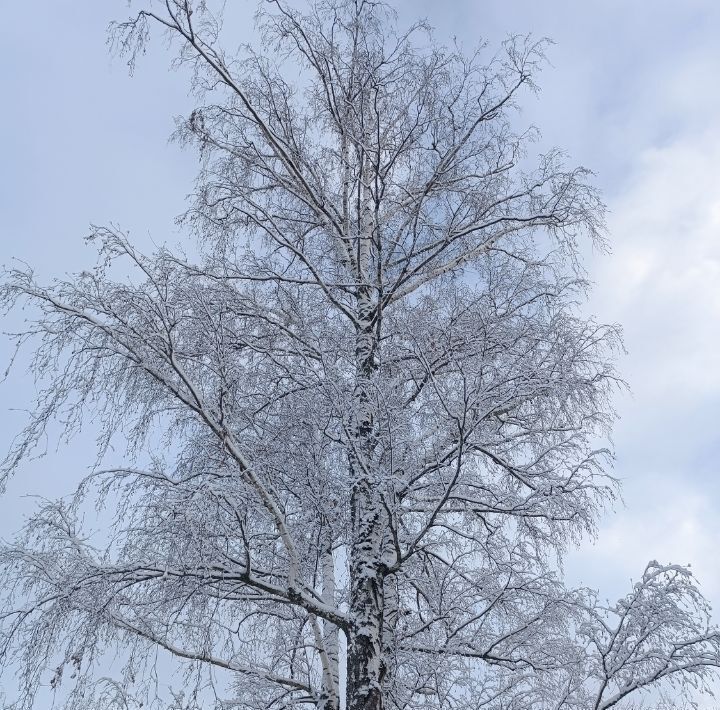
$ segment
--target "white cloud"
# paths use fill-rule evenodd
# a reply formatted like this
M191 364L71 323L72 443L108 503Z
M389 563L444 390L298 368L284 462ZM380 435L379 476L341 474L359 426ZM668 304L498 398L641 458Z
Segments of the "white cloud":
M642 493L631 508L627 508L609 520L594 545L589 543L568 556L568 572L572 581L598 588L603 596L614 598L622 595L630 590L630 581L636 581L640 577L647 562L651 560L689 565L700 581L702 591L709 599L720 601L720 567L715 562L720 541L720 521L713 511L714 505L698 486L662 476L648 477Z
M618 320L626 327L634 389L640 395L654 397L672 391L673 396L705 400L720 392L720 372L717 356L720 345L720 182L717 178L720 161L720 131L709 131L661 149L648 150L640 156L635 174L626 182L627 188L623 196L613 203L610 224L614 247L612 259L603 259L593 276L598 284L593 306L606 317Z
M646 150L636 158L636 168L624 182L624 189L611 204L610 227L613 239L613 255L596 261L593 277L597 286L591 305L600 318L623 324L629 355L620 362L621 373L629 380L634 396L619 399L620 421L616 429L618 460L617 475L624 480L626 507L605 521L597 543L571 555L569 565L572 575L614 596L624 592L631 577L637 579L648 559L692 564L707 596L720 602L720 521L716 512L720 503L720 437L717 424L720 420L720 184L717 176L720 163L720 130L686 135L665 147Z

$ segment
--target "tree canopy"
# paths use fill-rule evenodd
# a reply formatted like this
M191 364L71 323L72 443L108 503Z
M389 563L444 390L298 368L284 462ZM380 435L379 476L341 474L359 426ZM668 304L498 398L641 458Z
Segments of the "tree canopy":
M535 129L521 128L517 110L523 92L534 91L545 43L512 36L495 52L439 46L423 22L401 30L391 7L367 0L321 0L298 9L278 0L263 3L258 24L266 51L227 52L222 13L201 0L145 1L136 15L112 28L113 45L133 63L156 29L167 35L178 64L190 67L200 104L178 127L177 138L203 157L195 192L183 220L199 244L192 258L170 245L143 255L117 227L92 228L99 255L96 268L43 286L28 268L8 271L1 289L5 303L32 302L35 318L18 340L33 353L32 368L42 385L35 410L4 464L5 477L22 465L55 420L72 436L90 417L99 430L97 464L70 498L42 504L16 541L0 552L7 582L0 620L0 667L20 673L20 695L12 708L31 708L37 688L47 677L67 707L367 710L576 710L630 707L638 691L703 685L720 659L720 638L687 568L651 562L627 597L609 605L594 591L563 586L559 562L568 546L594 530L599 516L616 495L608 448L620 331L581 315L587 284L578 256L581 239L603 246L604 207L585 168L568 167L562 151L533 152ZM158 678L173 662L186 671L177 692L158 690ZM105 506L103 535L88 535L83 512L92 504ZM108 652L122 659L117 677L105 677Z

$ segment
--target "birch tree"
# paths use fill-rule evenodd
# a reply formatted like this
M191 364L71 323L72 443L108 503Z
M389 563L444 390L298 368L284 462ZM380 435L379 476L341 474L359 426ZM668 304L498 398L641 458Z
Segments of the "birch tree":
M115 227L92 228L99 255L96 268L43 286L26 267L6 272L2 295L8 307L29 301L36 316L17 341L30 350L39 388L36 408L4 463L5 478L35 454L54 421L71 437L90 419L100 433L96 465L70 498L42 503L15 541L1 550L6 584L0 636L0 665L20 682L12 708L31 708L38 687L46 683L71 708L201 708L356 710L560 710L629 707L643 691L704 686L720 659L720 639L688 570L651 563L629 595L612 606L590 591L565 589L558 571L564 549L594 529L617 488L607 469L618 330L579 315L587 286L577 254L582 239L603 246L603 206L585 169L567 167L562 151L533 152L534 130L519 128L518 101L534 89L545 45L524 37L510 38L494 53L439 46L423 23L400 30L390 7L367 0L320 0L299 9L278 0L263 3L258 27L267 52L230 53L232 28L202 0L139 2L134 16L112 29L113 45L133 64L153 34L165 35L178 64L189 68L200 105L179 125L176 138L202 155L196 190L183 222L200 245L192 258L169 246L144 255ZM176 666L184 671L172 692L159 691L161 674ZM121 668L109 679L104 669L114 653Z

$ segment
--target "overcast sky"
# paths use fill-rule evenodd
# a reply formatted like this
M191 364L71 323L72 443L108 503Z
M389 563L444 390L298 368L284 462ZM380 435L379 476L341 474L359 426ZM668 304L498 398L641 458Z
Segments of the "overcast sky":
M589 309L599 319L623 324L628 353L619 366L633 393L618 398L616 475L624 480L625 507L604 519L598 542L570 555L568 575L616 597L651 559L692 564L706 594L720 607L720 335L720 4L717 0L501 0L404 0L395 4L404 18L426 15L442 41L453 36L470 46L484 36L493 45L512 32L553 38L540 96L526 100L524 116L542 129L545 144L564 147L575 162L594 169L608 206L612 256L592 254L589 268L596 287ZM185 77L168 71L168 57L158 42L130 78L122 61L111 59L104 44L107 22L128 13L125 0L38 0L5 4L0 25L0 134L3 146L0 161L0 264L15 256L31 263L43 278L91 266L94 252L82 243L90 223L114 222L130 230L138 246L179 239L172 217L181 212L196 169L196 158L167 142L175 117L192 107ZM21 494L62 495L93 461L87 437L23 469L0 500L0 536L10 536L30 504ZM23 415L9 409L28 406L31 383L20 370L0 387L0 445L6 448ZM238 43L250 36L255 2L237 0ZM4 340L0 346L5 361L11 355ZM3 329L11 329L16 316L7 320Z

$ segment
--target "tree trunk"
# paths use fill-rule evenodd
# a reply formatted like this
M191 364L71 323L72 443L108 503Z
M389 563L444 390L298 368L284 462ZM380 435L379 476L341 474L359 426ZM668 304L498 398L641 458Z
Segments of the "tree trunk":
M378 319L380 315L373 266L375 228L373 207L374 201L371 187L372 165L365 147L371 145L370 120L365 121L359 190L361 195L357 249L356 336L356 376L354 396L354 440L350 455L350 467L353 484L351 494L351 508L353 533L350 551L350 612L351 626L348 637L347 678L347 710L383 710L382 683L385 669L382 654L383 604L383 578L381 570L384 513L375 458L377 442L374 380L379 367ZM362 106L359 113L365 117L366 107ZM361 103L370 99L363 94L360 98Z
M370 488L360 484L355 493L355 510L364 510L364 514L358 522L356 529L358 533L352 552L350 571L351 581L350 616L352 623L348 639L347 674L347 710L383 710L382 687L384 664L382 656L381 638L383 618L383 580L378 571L379 531L379 511L373 511L371 507L372 496Z
M375 367L372 338L365 334L358 337L358 358L361 372L356 392L356 450L351 452L350 463L353 482L351 501L353 535L350 553L350 612L351 626L348 639L347 682L347 710L383 710L382 681L384 673L381 640L383 621L383 579L381 568L384 510L381 503L377 480L373 480L374 436L374 420L369 395L370 377Z
M320 702L318 704L318 710L340 710L340 699L338 691L340 686L339 675L339 651L338 628L325 619L323 625L323 642L329 667L323 677ZM332 538L327 528L323 537L323 550L321 558L321 569L323 590L322 595L323 601L331 607L337 603L336 594L335 565L332 547Z
M353 535L350 553L350 612L351 626L348 638L347 681L347 710L383 710L382 683L384 672L381 638L383 622L383 578L381 570L384 513L375 464L376 435L372 393L372 380L377 370L377 342L372 319L372 300L368 289L361 289L358 306L359 321L362 327L358 329L356 350L357 376L355 394L355 433L354 449L350 453L350 466L353 483L351 502Z

